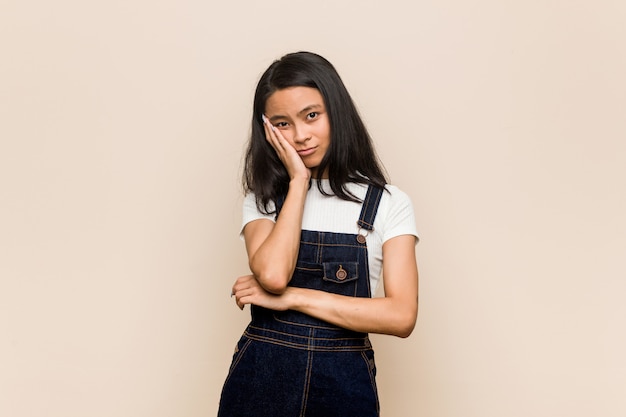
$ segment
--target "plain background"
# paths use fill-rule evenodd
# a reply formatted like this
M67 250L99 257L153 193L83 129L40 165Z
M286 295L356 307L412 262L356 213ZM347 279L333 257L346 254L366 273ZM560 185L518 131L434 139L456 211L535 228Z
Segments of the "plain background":
M374 336L383 416L472 417L626 416L626 265L626 2L616 1L404 1L392 0L221 2L185 0L69 1L3 0L0 9L0 414L4 417L201 417L214 415L235 342L246 324L249 311L240 312L229 297L231 282L247 270L244 248L238 236L241 215L240 164L250 122L253 89L263 69L285 53L298 50L317 51L335 64L358 105L394 184L412 196L422 240L417 248L421 277L419 324L409 339Z

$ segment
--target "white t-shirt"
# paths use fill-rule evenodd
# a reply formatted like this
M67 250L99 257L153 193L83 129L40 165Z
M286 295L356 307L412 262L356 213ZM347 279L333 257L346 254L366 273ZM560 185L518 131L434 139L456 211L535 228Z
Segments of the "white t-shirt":
M374 223L374 229L369 232L365 230L360 233L367 233L366 237L370 277L371 293L375 294L380 283L382 271L382 244L391 238L401 235L412 235L419 239L417 232L412 204L408 196L398 188L392 185L388 185L383 193ZM319 190L315 179L307 193L303 215L302 226L303 230L319 231L354 234L359 234L359 229L357 222L360 215L362 204L343 200L333 196L324 196ZM247 223L259 219L268 219L275 222L275 214L265 215L257 210L254 194L250 193L244 198L242 230ZM367 189L367 185L350 183L347 189L360 199L364 199ZM328 180L322 180L323 190L332 193ZM270 211L275 208L270 202Z

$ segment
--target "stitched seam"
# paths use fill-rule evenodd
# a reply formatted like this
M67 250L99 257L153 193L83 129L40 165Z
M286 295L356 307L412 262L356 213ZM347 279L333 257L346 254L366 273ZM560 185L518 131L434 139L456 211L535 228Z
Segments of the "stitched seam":
M293 325L310 328L316 328L328 330L334 330L338 329L338 327L333 325L323 326L303 323L291 321L279 318L274 315L274 319L279 322L287 324ZM303 337L305 336L300 336Z
M367 200L364 205L362 212L362 215L360 219L362 222L369 225L370 224L364 220L369 217L370 206L372 198L372 194L374 190L371 186L369 186L367 192L366 200Z
M369 186L367 191L365 201L364 199L362 210L359 219L359 225L361 225L361 223L366 223L364 219L367 215L368 210L371 196L371 190L372 190L371 186Z
M306 338L306 335L301 335L293 333L283 332L270 328L261 327L250 325L249 328L283 335L293 337L299 337ZM302 327L311 328L325 330L343 330L337 326L333 327L321 326L310 324L297 323L295 324ZM345 337L337 338L339 337L325 338L313 338L316 340L363 340L365 333L363 336L351 337ZM274 316L274 320L281 321L281 319L279 319ZM284 321L281 322L285 323L292 324L292 322ZM245 330L244 334L247 336L249 332Z
M307 363L305 383L302 400L301 411L300 416L303 417L305 416L309 392L311 375L312 371L312 353L310 349L307 356ZM309 333L309 345L313 334L313 329L311 329Z
M315 243L309 242L301 242L302 245L306 245L324 247L336 247L357 248L362 248L362 245L349 244L331 243L323 243L319 242ZM316 258L320 259L320 256L316 256ZM359 235L354 235L355 237ZM322 262L318 262L316 263L320 263Z
M244 345L239 351L237 356L230 367L228 375L224 384L225 385L227 384L235 369L241 360L243 356L250 344L251 344L252 340L249 338Z
M372 298L371 289L370 273L369 266L369 256L367 246L365 246L364 249L364 255L363 262L365 267L364 270L365 278L367 285L367 291L368 297Z
M322 352L361 352L371 349L366 343L362 346L314 346L309 343L305 344L300 344L283 341L281 341L267 337L252 335L247 336L252 340L280 346L302 350Z
M373 192L371 193L372 188L368 188L368 193L366 199L368 200L364 203L364 207L361 214L358 222L357 222L359 226L369 226L365 229L373 228L373 224L379 203L382 196L382 190L378 189L375 190L376 193L373 204L369 205L371 201ZM368 222L371 221L372 223Z
M378 395L377 388L375 380L375 375L373 374L373 370L372 366L376 366L372 363L371 365L369 360L370 359L368 359L365 351L361 352L362 353L360 354L363 359L367 368L370 379L370 383L375 397L377 407L377 411L379 414L380 410L380 407Z

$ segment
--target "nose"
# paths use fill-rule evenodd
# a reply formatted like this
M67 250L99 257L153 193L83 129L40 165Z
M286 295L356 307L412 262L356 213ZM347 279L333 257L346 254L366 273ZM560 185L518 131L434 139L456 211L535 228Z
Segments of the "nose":
M296 124L294 127L294 134L293 139L294 143L303 143L310 139L311 135L306 125L300 124Z

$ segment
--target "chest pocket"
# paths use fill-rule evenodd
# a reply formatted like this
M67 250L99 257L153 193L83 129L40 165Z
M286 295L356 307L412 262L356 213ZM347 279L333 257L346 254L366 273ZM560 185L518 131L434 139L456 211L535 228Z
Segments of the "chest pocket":
M352 261L338 261L336 262L326 262L319 264L311 264L303 262L299 262L289 285L295 287L308 288L348 296L360 296L365 297L370 295L367 289L367 273L363 271L359 271L359 263Z
M363 290L359 292L360 287L366 288L367 273L363 271L359 281L358 268L358 262L336 262L310 263L299 260L289 285L294 287L307 288L342 295L354 297L359 296L364 297L369 296L369 292ZM335 328L337 327L321 320L293 310L274 312L274 318L279 321L287 323L308 325L325 328ZM364 285L359 285L360 281L364 282Z
M348 283L358 279L358 262L327 262L322 264L324 273L323 280L329 282L340 284Z

